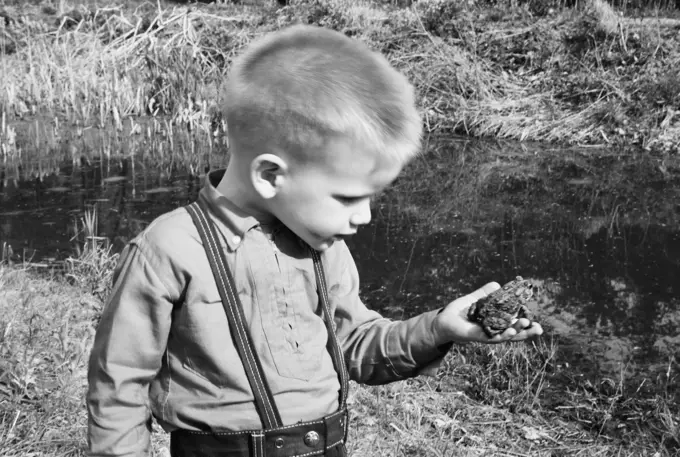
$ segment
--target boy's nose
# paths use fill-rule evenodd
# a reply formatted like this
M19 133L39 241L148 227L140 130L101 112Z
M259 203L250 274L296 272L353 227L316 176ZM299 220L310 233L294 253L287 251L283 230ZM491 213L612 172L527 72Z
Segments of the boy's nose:
M354 214L350 217L350 223L354 226L359 226L368 224L371 220L371 214L370 201L371 200L367 199L361 203Z

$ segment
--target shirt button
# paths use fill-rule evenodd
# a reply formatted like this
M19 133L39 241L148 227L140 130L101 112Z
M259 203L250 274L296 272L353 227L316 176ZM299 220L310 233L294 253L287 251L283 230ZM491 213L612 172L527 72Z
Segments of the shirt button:
M239 244L241 241L241 237L239 236L234 236L232 239L233 244Z

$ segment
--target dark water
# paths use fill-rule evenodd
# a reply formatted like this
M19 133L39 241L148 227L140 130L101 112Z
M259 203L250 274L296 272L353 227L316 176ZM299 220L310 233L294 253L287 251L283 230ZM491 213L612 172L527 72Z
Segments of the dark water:
M520 274L538 285L537 319L569 349L575 364L584 360L579 369L660 373L678 367L680 343L680 159L669 157L654 157L644 153L598 150L558 149L509 143L487 143L460 139L430 140L427 154L414 161L392 187L375 201L374 220L350 242L362 279L362 295L368 304L397 319L439 306L490 281L504 282ZM37 156L26 163L0 166L0 243L11 247L15 260L21 256L38 262L70 256L84 210L96 206L99 217L98 232L119 249L157 215L192 201L200 188L205 167L223 167L226 158L214 153L205 161L189 163L181 158L166 157L150 160L140 153L126 158L97 158L97 154L75 158L72 150L55 150L48 159Z

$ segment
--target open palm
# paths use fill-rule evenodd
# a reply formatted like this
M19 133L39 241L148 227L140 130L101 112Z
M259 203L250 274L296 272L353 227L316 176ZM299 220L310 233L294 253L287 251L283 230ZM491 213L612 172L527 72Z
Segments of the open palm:
M455 300L445 307L443 311L438 315L436 324L440 335L448 341L453 341L457 343L478 342L493 344L509 341L519 341L543 334L541 325L524 318L520 318L514 324L503 332L490 338L484 333L481 326L469 320L467 316L468 309L473 303L499 289L500 285L495 282L491 282L471 293Z

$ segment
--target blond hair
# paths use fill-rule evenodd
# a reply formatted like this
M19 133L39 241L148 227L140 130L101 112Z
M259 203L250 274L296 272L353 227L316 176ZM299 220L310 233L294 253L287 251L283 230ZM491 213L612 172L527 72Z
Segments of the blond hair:
M277 147L302 160L315 160L323 149L323 145L328 138L336 135L347 138L380 155L405 162L419 152L422 123L415 104L413 87L404 76L391 66L385 57L371 50L363 44L338 32L314 26L297 25L267 35L250 46L233 64L224 92L225 111L230 141L239 150L248 150Z

